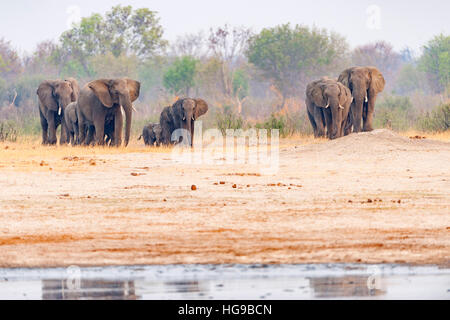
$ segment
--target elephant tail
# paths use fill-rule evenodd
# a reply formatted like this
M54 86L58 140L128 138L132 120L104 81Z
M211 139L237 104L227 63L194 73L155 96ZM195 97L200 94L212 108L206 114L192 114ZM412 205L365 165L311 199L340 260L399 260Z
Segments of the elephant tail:
M142 134L138 139L138 141L142 140L143 136Z

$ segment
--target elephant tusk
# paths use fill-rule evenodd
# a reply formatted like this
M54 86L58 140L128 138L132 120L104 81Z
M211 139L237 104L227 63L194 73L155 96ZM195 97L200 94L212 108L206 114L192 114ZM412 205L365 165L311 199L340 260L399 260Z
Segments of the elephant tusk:
M368 97L366 95L365 100L366 104L368 101Z
M340 105L339 104L339 109L344 109L344 107Z
M132 106L132 110L135 112L137 112L137 111L134 106Z
M61 108L58 108L58 116L61 116L62 110Z

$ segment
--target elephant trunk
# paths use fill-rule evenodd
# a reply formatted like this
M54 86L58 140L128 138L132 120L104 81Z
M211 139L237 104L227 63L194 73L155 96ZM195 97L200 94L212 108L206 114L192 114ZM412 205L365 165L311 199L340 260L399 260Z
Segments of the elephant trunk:
M342 107L339 102L340 101L336 98L331 98L333 99L330 99L331 112L332 116L332 132L330 133L330 137L331 139L335 139L340 137L341 128L342 120Z
M353 120L354 132L359 133L361 130L362 124L361 126L363 115L363 106L367 97L367 92L365 88L358 88L353 90L354 104L353 102L351 113L352 111Z
M125 146L128 146L130 138L131 133L131 129L132 117L133 107L131 101L129 97L125 97L127 98L121 99L121 104L124 110L126 119L125 134Z

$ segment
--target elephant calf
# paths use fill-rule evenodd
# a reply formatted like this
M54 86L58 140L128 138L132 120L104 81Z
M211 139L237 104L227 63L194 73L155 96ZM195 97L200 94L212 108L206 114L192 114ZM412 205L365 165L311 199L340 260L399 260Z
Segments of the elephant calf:
M66 110L64 114L64 119L66 127L68 138L67 136L68 141L67 142L74 146L78 144L79 144L78 123L78 119L76 110L77 106L76 102L71 102L66 108Z
M160 124L158 124L152 123L144 127L143 132L139 140L144 139L144 142L146 146L154 146L156 143L156 146L160 146L161 142L161 137L162 129Z
M341 83L327 77L314 81L307 86L306 97L307 113L314 131L315 138L325 136L325 126L327 130L327 138L334 139L344 136L350 132L351 123L348 119L350 108L353 98L349 89Z

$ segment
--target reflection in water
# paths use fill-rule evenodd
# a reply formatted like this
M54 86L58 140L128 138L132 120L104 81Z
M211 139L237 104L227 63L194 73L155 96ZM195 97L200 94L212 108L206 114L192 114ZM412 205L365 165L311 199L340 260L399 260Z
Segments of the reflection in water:
M332 277L310 278L310 286L314 291L315 298L323 298L327 299L329 298L360 297L358 298L367 297L373 297L385 295L385 291L381 288L379 284L370 289L369 288L367 276L346 276L342 277Z
M200 283L197 281L192 281L190 282L168 282L165 284L168 288L169 293L170 292L189 293L197 293L204 292L205 290L201 288Z
M135 286L134 281L107 281L81 280L79 289L77 288L69 288L68 284L66 280L42 280L42 300L83 300L87 299L118 300L134 300L139 299L135 292Z
M114 267L82 268L74 275L63 268L51 269L0 269L0 299L34 299L57 300L102 299L125 300L137 299L156 300L162 299L179 300L213 299L224 300L246 300L265 299L269 300L336 299L450 299L450 269L433 266L410 266L388 265L367 266L361 265L278 265L264 266L234 265L208 266L174 265L166 266Z

